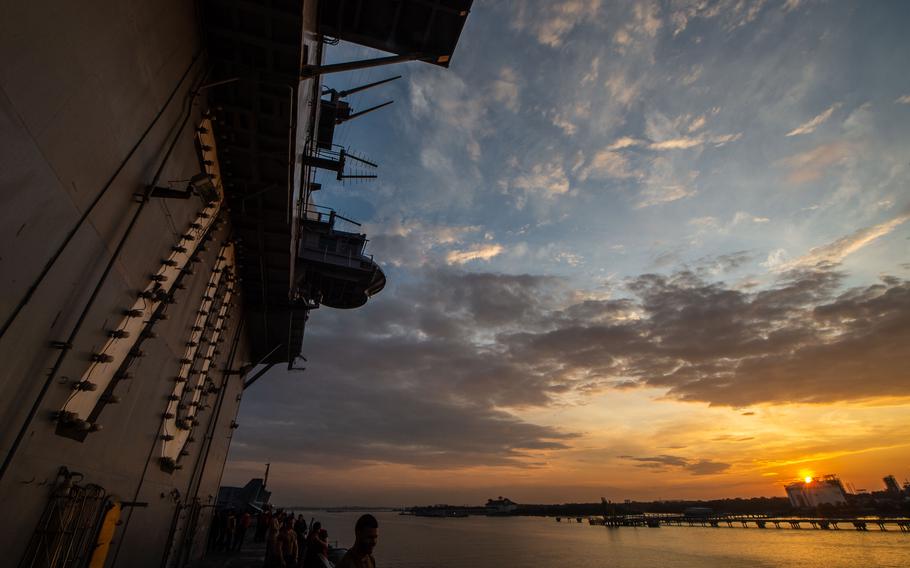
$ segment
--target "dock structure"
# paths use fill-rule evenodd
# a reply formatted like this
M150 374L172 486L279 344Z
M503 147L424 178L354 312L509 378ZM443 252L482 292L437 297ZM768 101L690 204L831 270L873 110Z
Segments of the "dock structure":
M600 517L588 517L589 525L612 527L647 527L656 528L661 526L700 527L711 527L718 528L724 525L730 528L736 527L766 529L772 527L779 530L798 530L810 527L816 530L841 530L849 528L859 531L867 531L872 527L877 527L879 531L895 531L910 534L910 518L899 517L883 518L848 517L829 518L815 517L778 517L755 515L726 515L698 517L680 515L635 514L631 515L607 515Z

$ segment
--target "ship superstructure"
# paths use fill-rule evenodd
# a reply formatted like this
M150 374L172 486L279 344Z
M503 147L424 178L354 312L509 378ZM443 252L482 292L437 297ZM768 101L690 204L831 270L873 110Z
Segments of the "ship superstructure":
M148 4L16 3L0 22L0 181L0 319L0 358L2 369L0 499L10 514L1 521L0 550L11 566L184 566L201 557L243 391L276 364L297 368L307 314L316 308L357 308L384 287L386 275L365 248L367 238L357 224L315 204L315 171L328 168L340 180L376 167L333 143L334 128L375 109L350 109L341 93L328 90L322 80L329 73L412 60L448 66L469 10L471 0L321 0L203 0L195 3L174 0ZM337 40L351 41L391 53L375 60L324 65L325 44Z

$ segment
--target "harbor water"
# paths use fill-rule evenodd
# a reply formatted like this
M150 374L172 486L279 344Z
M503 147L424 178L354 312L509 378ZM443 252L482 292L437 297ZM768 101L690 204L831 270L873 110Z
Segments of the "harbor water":
M518 517L427 518L375 512L380 524L380 538L375 554L379 568L523 568L667 567L674 568L706 568L740 566L801 568L822 567L910 567L910 535L896 530L885 532L877 531L835 530L709 527L611 528L568 522L557 523L554 518ZM304 511L305 518L319 520L328 531L330 542L349 547L353 538L353 525L359 513L329 513L322 511Z

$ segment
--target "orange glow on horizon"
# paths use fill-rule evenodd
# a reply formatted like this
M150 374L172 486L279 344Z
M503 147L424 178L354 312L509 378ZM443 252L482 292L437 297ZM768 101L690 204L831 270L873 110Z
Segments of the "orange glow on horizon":
M578 434L561 442L564 448L516 451L501 462L467 461L459 467L374 460L322 464L272 461L270 484L274 485L276 502L334 505L339 502L377 505L454 502L461 504L481 503L491 496L502 495L523 503L597 502L602 497L638 500L786 497L784 486L796 481L814 484L814 479L826 473L836 474L846 483L878 490L884 474L909 477L910 444L898 434L905 425L910 404L866 406L862 404L753 406L753 414L745 415L739 410L655 398L660 392L631 390L602 394L580 407L509 409L511 414L526 421ZM231 463L226 484L243 484L251 478L261 476L262 464L257 461ZM850 430L839 427L850 422Z

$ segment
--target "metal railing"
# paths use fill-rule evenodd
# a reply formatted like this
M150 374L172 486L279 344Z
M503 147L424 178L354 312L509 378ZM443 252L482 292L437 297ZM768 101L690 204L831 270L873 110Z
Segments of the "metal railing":
M102 487L92 484L82 486L73 481L78 476L81 480L81 475L61 468L56 487L19 564L19 568L65 568L87 565L95 547L95 542L108 501L106 492Z

